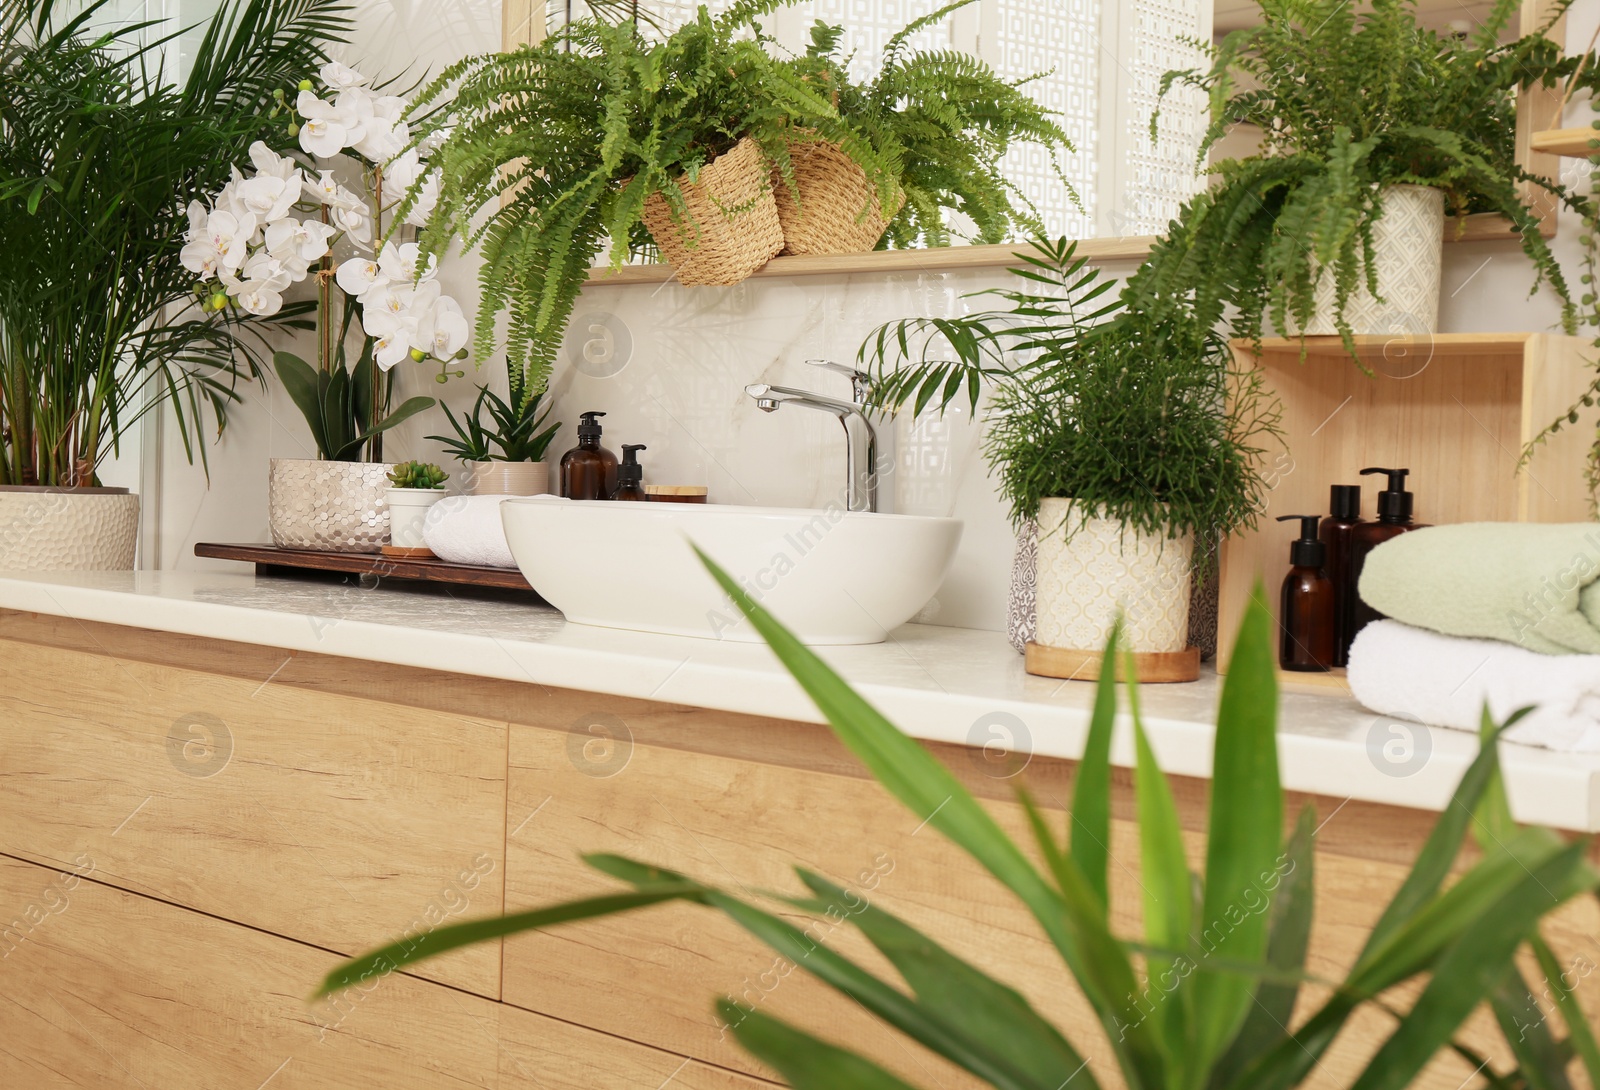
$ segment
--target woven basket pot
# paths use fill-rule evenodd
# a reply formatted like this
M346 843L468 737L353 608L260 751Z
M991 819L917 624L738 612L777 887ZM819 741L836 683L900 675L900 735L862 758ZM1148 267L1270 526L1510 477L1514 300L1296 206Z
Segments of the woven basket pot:
M767 161L756 142L746 138L703 168L696 182L680 179L689 218L677 221L666 198L659 191L647 197L641 216L665 260L675 268L677 281L689 286L726 286L737 284L756 271L783 248L783 233L776 209Z
M1137 532L1114 520L1073 515L1069 524L1067 499L1044 499L1039 513L1036 566L1034 642L1052 648L1091 652L1101 651L1120 609L1124 620L1123 650L1144 653L1176 653L1189 647L1189 619L1194 541L1192 533L1175 539Z
M888 224L876 190L861 167L836 143L819 139L790 141L790 149L795 185L793 189L774 171L773 185L778 216L782 226L785 245L782 253L796 255L821 255L865 252L874 250ZM898 193L889 218L904 204L904 193Z
M121 488L64 489L28 486L0 487L0 570L132 570L135 561L140 505L139 497Z
M1440 295L1444 217L1443 192L1436 188L1397 184L1382 190L1382 213L1373 224L1373 258L1381 302L1367 290L1364 274L1346 304L1345 316L1355 335L1430 335L1437 332ZM1307 335L1335 335L1336 284L1331 270L1318 278L1312 319L1303 332Z
M281 548L348 553L377 553L389 541L390 515L386 495L389 485L387 475L393 464L287 459L272 459L269 482L269 526L273 542Z

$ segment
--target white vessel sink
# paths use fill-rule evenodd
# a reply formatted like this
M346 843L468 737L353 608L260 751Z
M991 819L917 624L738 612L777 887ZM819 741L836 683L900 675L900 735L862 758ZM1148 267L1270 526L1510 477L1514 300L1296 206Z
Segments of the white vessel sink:
M876 643L922 608L942 584L960 539L962 523L954 519L868 513L695 504L577 501L542 496L507 500L500 508L509 546L520 569L534 589L573 622L615 628L748 642L761 640L693 553L690 541L699 546L806 643L827 645Z

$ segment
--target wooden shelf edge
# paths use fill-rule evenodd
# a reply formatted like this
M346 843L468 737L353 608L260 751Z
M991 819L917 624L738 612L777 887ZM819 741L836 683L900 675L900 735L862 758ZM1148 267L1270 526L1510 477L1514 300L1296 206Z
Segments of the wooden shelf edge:
M1543 333L1516 331L1480 333L1437 333L1429 335L1359 335L1354 338L1359 356L1363 358L1381 356L1392 352L1396 346L1457 356L1484 356L1522 353L1530 340L1540 337L1577 341L1582 339L1555 332ZM1312 336L1304 338L1306 354L1311 357L1344 357L1346 353L1341 339L1336 336ZM1300 353L1302 345L1299 338L1274 337L1261 339L1261 349L1264 354ZM1253 345L1249 340L1237 339L1230 343L1237 354L1253 354Z
M1600 139L1600 132L1590 127L1547 130L1534 133L1531 139L1531 145L1534 151L1557 155L1581 157L1586 158L1596 153L1596 149L1591 148L1591 141Z
M879 251L840 255L774 257L750 279L828 275L915 274L991 268L1008 268L1018 264L1017 253L1028 250L1025 243ZM1082 239L1078 243L1078 255L1098 264L1122 261L1141 262L1147 260L1156 235ZM602 265L590 269L587 285L597 287L665 284L673 279L673 269L665 264L627 265L616 271ZM1509 241L1518 238L1509 221L1496 213L1469 215L1459 233L1453 221L1446 221L1445 242ZM1543 232L1547 238L1554 235L1553 219Z

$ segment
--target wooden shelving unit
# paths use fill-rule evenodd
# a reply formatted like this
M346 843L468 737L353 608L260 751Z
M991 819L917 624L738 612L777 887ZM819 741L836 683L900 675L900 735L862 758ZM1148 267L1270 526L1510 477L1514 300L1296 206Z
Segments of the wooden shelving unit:
M1570 407L1589 382L1588 343L1580 338L1549 334L1509 333L1356 338L1363 368L1349 359L1337 337L1309 338L1303 362L1299 340L1266 339L1258 355L1247 341L1233 344L1237 363L1260 370L1282 403L1284 450L1267 452L1272 486L1256 530L1233 537L1224 545L1221 582L1219 662L1225 664L1253 585L1260 578L1273 615L1293 533L1273 520L1279 515L1326 513L1330 484L1363 484L1363 517L1373 518L1381 477L1360 477L1359 469L1374 466L1410 468L1416 521L1429 524L1493 521L1562 522L1589 519L1583 469L1588 437L1582 427L1564 431L1540 449L1524 473L1516 470L1525 443Z
M1591 142L1600 138L1600 132L1590 127L1582 127L1541 131L1534 134L1531 143L1533 150L1552 155L1586 158L1600 152L1591 146Z

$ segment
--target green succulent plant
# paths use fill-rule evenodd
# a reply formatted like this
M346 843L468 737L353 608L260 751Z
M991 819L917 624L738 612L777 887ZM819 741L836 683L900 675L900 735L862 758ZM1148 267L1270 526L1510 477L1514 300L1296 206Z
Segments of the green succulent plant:
M554 407L546 406L540 411L543 395L539 393L529 394L523 389L521 372L512 370L508 401L486 386L481 387L470 416L464 412L459 419L443 406L445 416L455 436L432 435L427 437L442 443L447 453L463 461L537 462L542 460L561 427L560 422L544 427Z
M396 488L411 489L442 490L450 475L435 464L410 461L394 466L387 475L392 486Z
M1174 796L1145 735L1135 682L1126 688L1136 754L1134 777L1144 900L1142 940L1119 939L1112 931L1110 758L1119 702L1110 670L1100 680L1065 830L1058 831L1023 791L1034 855L1008 836L951 771L893 725L702 553L709 570L824 714L836 735L914 815L964 849L1032 913L1096 1013L1126 1084L1134 1090L1285 1090L1307 1079L1355 1013L1406 980L1423 984L1354 1083L1355 1090L1401 1090L1444 1048L1467 1055L1492 1086L1541 1086L1575 1052L1600 1077L1591 1032L1538 936L1539 920L1562 903L1596 889L1600 878L1586 861L1591 841L1512 824L1498 776L1497 727L1486 726L1483 745L1347 977L1309 1004L1310 1013L1291 1031L1313 925L1316 814L1308 804L1286 838L1276 739L1278 705L1273 624L1259 585L1243 623L1218 710L1204 872L1191 872ZM622 884L598 897L435 929L424 943L400 942L347 962L328 975L318 994L328 994L453 949L518 933L679 901L718 912L906 1037L1000 1090L1054 1090L1101 1085L1079 1049L1017 992L897 918L803 867L796 870L805 891L791 895L736 892L613 854L586 861ZM882 1067L768 1014L725 999L715 1009L741 1045L799 1090L914 1090ZM876 976L782 917L796 913L850 922L892 965L903 984ZM1468 1013L1487 1000L1501 1017L1520 1067L1504 1076L1452 1040ZM1514 958L1530 942L1539 952L1569 1036L1556 1041L1550 1022L1513 1023L1532 1000ZM1446 885L1475 817L1485 845L1480 860ZM1114 630L1106 652L1114 660L1118 637Z
M1202 167L1217 141L1238 124L1255 125L1263 133L1261 153L1210 165L1215 182L1185 205L1130 284L1130 296L1141 306L1173 301L1192 302L1203 322L1215 324L1236 307L1232 322L1236 334L1258 339L1269 322L1282 330L1307 327L1313 317L1318 276L1331 277L1336 288L1335 322L1353 356L1355 349L1345 311L1352 293L1363 286L1377 296L1372 227L1383 211L1383 187L1398 184L1438 187L1450 213L1497 212L1512 223L1536 272L1530 291L1547 281L1562 299L1564 321L1571 332L1575 315L1566 281L1519 186L1537 187L1564 197L1560 184L1530 174L1515 162L1516 98L1519 88L1556 82L1580 63L1539 32L1502 45L1498 39L1524 7L1520 0L1498 0L1469 36L1442 35L1420 25L1414 0L1374 0L1367 6L1340 0L1260 0L1261 24L1229 34L1212 47L1210 69L1167 72L1161 92L1178 85L1197 87L1209 95L1211 123L1199 150ZM1547 7L1547 21L1560 17L1568 0Z

